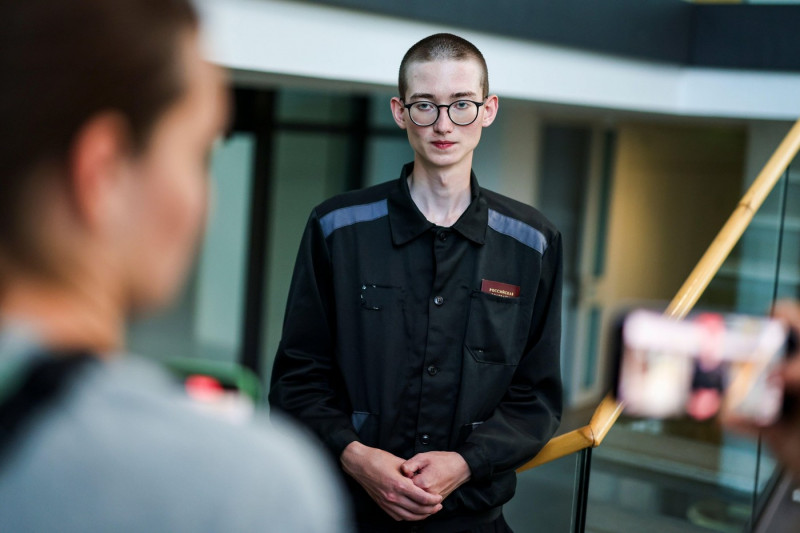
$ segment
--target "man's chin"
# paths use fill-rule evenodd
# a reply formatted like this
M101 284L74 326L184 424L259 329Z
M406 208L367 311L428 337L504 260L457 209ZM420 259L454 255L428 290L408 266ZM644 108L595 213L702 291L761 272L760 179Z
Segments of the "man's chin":
M432 168L444 169L453 167L464 161L465 155L459 150L458 152L444 153L439 153L427 154L423 161L423 164Z

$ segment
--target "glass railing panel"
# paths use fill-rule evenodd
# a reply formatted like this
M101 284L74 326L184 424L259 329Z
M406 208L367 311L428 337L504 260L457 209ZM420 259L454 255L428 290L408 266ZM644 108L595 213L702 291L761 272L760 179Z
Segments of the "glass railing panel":
M687 419L663 420L637 419L623 415L593 455L587 523L599 531L605 531L600 525L616 519L618 526L609 530L620 532L649 530L668 531L741 531L747 528L758 491L762 491L774 468L774 462L759 447L756 439L725 430L715 422L699 422ZM796 297L800 280L797 274L800 257L797 249L800 242L800 215L792 219L791 199L800 197L794 174L788 172L771 193L742 238L702 296L695 309L766 315L772 306L775 295Z
M577 460L578 454L573 454L518 474L516 493L512 500L503 506L503 512L507 522L515 533L536 533L545 531L562 532L571 531L572 520L574 515L573 500L576 478Z
M779 229L779 260L774 287L773 288L776 300L785 299L800 300L800 158L795 158L788 170L784 179L776 188L780 190L780 202L775 208L780 215L776 223ZM776 463L768 448L762 445L758 451L758 469L756 481L754 485L755 490L754 501L756 511L760 510L766 499L772 486L771 482L776 474Z
M783 189L781 226L782 236L780 247L780 267L777 273L777 284L776 295L778 299L787 298L800 299L800 158L796 157L788 169L787 178L778 186Z

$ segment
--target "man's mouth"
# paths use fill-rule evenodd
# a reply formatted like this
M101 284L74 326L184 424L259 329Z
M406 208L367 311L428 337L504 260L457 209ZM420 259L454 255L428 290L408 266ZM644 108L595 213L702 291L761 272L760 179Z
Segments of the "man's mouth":
M454 142L446 141L433 141L432 144L439 149L440 149L444 150L449 148L455 144Z

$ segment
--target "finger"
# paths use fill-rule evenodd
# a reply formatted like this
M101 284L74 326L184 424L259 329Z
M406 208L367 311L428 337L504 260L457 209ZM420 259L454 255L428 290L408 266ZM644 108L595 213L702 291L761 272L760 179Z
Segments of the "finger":
M415 486L423 490L427 493L434 493L438 494L438 491L434 490L435 485L433 477L426 472L426 473L416 475L412 480Z
M438 504L433 506L420 506L409 500L392 502L383 502L382 507L391 507L393 514L403 520L422 520L438 512L442 509L442 505Z
M401 496L405 497L419 505L424 506L432 506L438 504L442 501L441 495L430 493L411 482L407 486L406 484L400 492Z
M428 463L422 454L418 454L406 461L401 465L401 469L403 473L410 477L424 468Z
M381 508L390 516L396 521L401 521L418 520L417 515L406 510L401 507L394 504L390 504L385 502L379 502Z
M415 513L394 504L380 504L381 508L389 514L395 521L417 521L425 519L439 511L442 507L434 508L431 512L421 513Z
M783 322L793 330L796 334L800 335L800 305L793 301L787 300L782 300L775 304L773 308L772 316ZM798 354L800 350L795 350L794 354Z
M800 330L800 305L793 301L789 300L781 300L774 305L773 312L773 316L784 321L794 328Z
M396 520L421 520L439 511L442 507L440 504L427 506L421 505L406 497L397 493L391 493L383 494L379 491L368 490L369 494L376 503Z
M780 375L783 380L785 388L789 390L800 390L800 358L796 357L784 365L781 370Z
M418 470L406 462L401 465L400 468L402 474L407 477L410 478L417 474Z
M429 505L420 504L404 495L396 493L391 493L381 496L380 494L375 500L382 507L386 507L391 508L395 515L405 519L411 519L412 515L416 519L420 519L431 515L439 511L442 507L440 503Z
M426 518L430 515L423 516L411 513L401 507L393 505L385 504L380 507L396 521L413 521L420 520Z

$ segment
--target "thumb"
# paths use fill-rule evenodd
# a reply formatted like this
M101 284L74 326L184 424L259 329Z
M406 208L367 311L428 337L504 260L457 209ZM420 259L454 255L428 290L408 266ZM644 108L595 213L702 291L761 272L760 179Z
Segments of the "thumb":
M796 356L785 363L781 371L781 376L784 382L784 385L787 390L800 390L800 356Z
M424 462L418 454L410 459L404 462L401 466L401 472L408 477L413 477L420 470L424 467Z
M401 473L407 477L409 478L413 477L416 473L417 469L410 466L408 462L401 464Z

